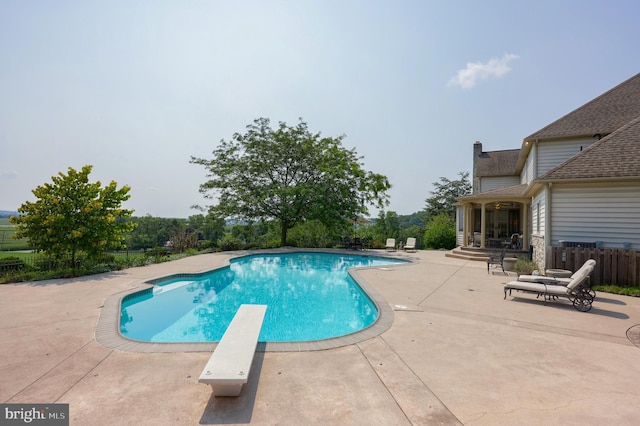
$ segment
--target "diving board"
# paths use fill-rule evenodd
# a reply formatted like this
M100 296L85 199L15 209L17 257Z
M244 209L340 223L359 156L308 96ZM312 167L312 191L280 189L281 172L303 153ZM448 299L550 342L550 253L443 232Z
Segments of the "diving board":
M210 358L199 378L199 382L211 385L214 396L239 396L243 385L247 382L267 307L267 305L242 304L238 310Z

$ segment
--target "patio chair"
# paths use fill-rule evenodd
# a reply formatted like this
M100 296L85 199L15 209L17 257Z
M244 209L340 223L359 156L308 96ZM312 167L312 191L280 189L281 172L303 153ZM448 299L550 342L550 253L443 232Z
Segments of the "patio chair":
M576 275L566 286L549 284L541 282L512 281L504 285L504 299L506 299L507 292L511 295L512 290L528 293L536 293L538 298L542 295L545 301L557 299L559 297L567 297L576 309L582 312L586 312L591 309L594 298L590 293L586 281L593 270L593 266L589 266L579 270Z
M363 248L362 240L360 238L356 237L355 237L352 242L352 249L355 250L362 250Z
M519 242L520 238L519 234L515 233L511 235L510 240L510 248L513 249L518 249L520 248L520 244Z
M350 237L344 237L342 241L342 248L347 249L351 249L352 247L352 241Z
M386 242L385 247L386 251L395 251L396 249L396 242L394 238L388 238Z
M409 251L415 252L416 250L416 238L410 237L409 239L408 237L404 248L404 250L408 252Z
M490 255L488 260L487 258L487 273L489 273L489 269L490 265L500 265L501 268L503 273L505 272L504 267L504 260L506 252L506 246L505 249L504 247L499 255Z

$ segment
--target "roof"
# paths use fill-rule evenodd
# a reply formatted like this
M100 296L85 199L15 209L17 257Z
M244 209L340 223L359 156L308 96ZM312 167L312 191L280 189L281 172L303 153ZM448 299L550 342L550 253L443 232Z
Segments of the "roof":
M582 136L607 135L640 116L640 73L622 83L559 119L529 136L524 140L549 139Z
M606 179L619 179L640 178L640 115L631 122L585 149L568 160L560 164L534 181L554 181Z
M476 165L475 176L478 177L501 176L510 176L517 175L516 168L519 153L520 149L513 149L511 150L506 150L483 152L476 158Z

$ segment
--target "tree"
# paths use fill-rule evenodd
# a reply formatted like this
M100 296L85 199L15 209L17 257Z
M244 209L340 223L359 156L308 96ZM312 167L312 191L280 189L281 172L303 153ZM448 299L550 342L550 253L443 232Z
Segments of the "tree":
M328 227L342 224L346 221L368 213L367 206L372 205L382 208L388 204L387 190L391 187L385 176L364 170L354 149L348 150L342 146L343 136L333 138L311 133L303 120L291 128L281 121L276 129L271 129L269 119L259 118L247 127L246 134L235 133L230 141L222 140L210 160L192 157L190 162L204 166L208 171L209 180L200 186L200 191L209 199L217 199L217 204L210 207L210 212L219 216L247 221L266 220L277 220L279 224L281 245L286 245L287 231L300 222L316 219Z
M424 243L428 248L439 249L451 249L455 247L456 241L455 220L445 213L441 213L430 220L426 227L424 238Z
M130 198L128 185L118 189L115 181L102 188L100 182L90 183L88 178L93 166L85 165L80 172L70 167L66 175L61 172L51 178L54 183L46 183L31 191L37 199L34 203L27 201L18 208L20 215L11 217L10 221L18 226L15 238L28 238L31 246L59 258L69 255L75 268L76 256L79 252L85 252L90 259L110 249L122 247L125 233L133 229L134 225L129 220L134 210L121 209L121 204Z
M373 226L374 237L381 242L385 242L387 238L399 239L400 235L400 226L398 214L394 211L384 212L386 211L381 210L378 217Z
M148 214L143 217L134 217L131 221L135 224L135 228L128 236L128 246L133 249L145 249L164 246L170 240L173 235L186 227L186 220L182 219L154 217Z
M459 172L460 179L456 180L450 180L444 177L440 177L440 181L432 183L435 189L429 193L433 195L426 199L426 207L425 209L427 218L426 223L430 219L441 214L445 214L455 220L455 210L454 206L457 198L471 193L471 184L469 180L469 172Z
M201 214L197 214L189 217L189 225L201 232L204 238L214 243L224 235L225 231L225 222L223 218L218 218L210 214L205 215Z

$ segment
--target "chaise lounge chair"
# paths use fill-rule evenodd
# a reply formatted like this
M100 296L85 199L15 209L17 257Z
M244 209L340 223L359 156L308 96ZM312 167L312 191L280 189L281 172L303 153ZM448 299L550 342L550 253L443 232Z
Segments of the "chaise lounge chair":
M596 261L592 259L588 259L581 267L568 278L555 277L534 275L520 275L517 280L526 282L543 283L549 285L560 285L565 286L569 284L581 271L585 270L589 267L592 267L592 272L596 265ZM589 285L585 283L585 286L590 294L595 300L596 295L595 291L591 289ZM587 278L591 277L589 272L589 274L587 274Z
M590 289L586 284L587 279L593 270L593 266L590 265L577 271L574 278L565 286L563 285L549 284L542 282L513 281L504 285L504 300L509 292L509 296L513 290L529 293L536 293L538 298L541 294L545 301L555 299L558 297L567 297L576 309L582 312L586 312L591 309L594 298L590 293Z
M405 243L404 250L408 252L409 251L415 252L416 250L416 238L410 237L412 238L407 238L406 245Z
M396 249L396 243L394 238L388 238L385 246L386 251L395 251Z

